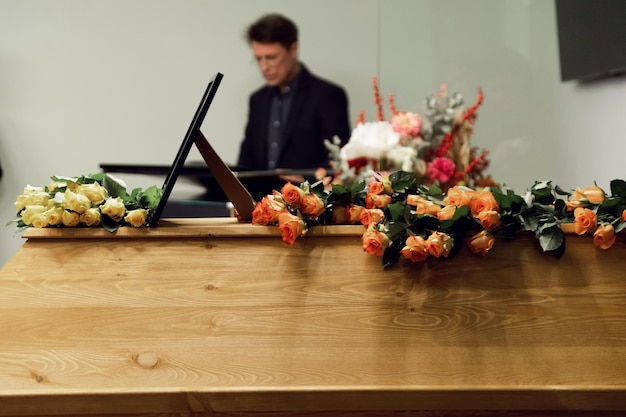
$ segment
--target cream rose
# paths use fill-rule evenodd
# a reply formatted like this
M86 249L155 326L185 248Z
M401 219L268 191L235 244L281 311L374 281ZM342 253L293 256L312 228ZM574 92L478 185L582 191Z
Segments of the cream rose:
M144 209L133 209L135 210L128 211L124 219L129 224L134 227L140 227L144 225L146 221L148 215L148 211Z
M45 213L46 219L48 224L52 226L54 226L59 225L63 223L63 219L62 218L64 210L62 207L56 206L55 207L49 208Z
M94 204L98 205L102 203L108 195L107 190L98 183L96 182L89 184L83 184L78 187L77 193L82 195L86 197Z
M116 222L121 221L126 213L126 209L122 199L119 197L116 198L108 197L105 202L101 207L101 213L107 216Z
M63 195L63 201L61 205L64 209L73 211L81 214L91 207L91 203L89 199L83 195L73 192L67 189Z
M62 222L64 226L69 227L75 227L79 225L80 221L80 215L77 213L72 211L64 210L62 214Z
M46 207L39 205L27 205L23 210L21 214L22 221L27 225L32 225L34 219L36 215L44 213L47 209Z
M49 225L46 216L45 212L41 212L34 215L31 222L31 226L38 228L44 228L48 226Z
M27 206L47 206L49 201L49 194L40 187L33 187L29 186L24 189L23 194L19 195L16 200L14 204L18 213L22 210Z
M98 208L90 208L80 215L80 222L90 227L97 226L101 225L101 214Z

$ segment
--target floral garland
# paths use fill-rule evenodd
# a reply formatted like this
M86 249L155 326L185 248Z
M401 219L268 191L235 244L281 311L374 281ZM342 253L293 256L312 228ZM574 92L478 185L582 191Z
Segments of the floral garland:
M297 238L305 235L310 226L320 224L363 224L362 246L365 252L381 257L385 266L391 266L403 257L418 263L431 257L447 258L457 253L465 240L471 251L484 256L494 246L496 238L513 239L521 232L532 232L543 251L560 256L566 251L562 224L571 223L577 235L593 232L594 245L605 250L614 244L617 234L626 228L626 181L612 180L610 196L597 186L567 192L549 182L536 182L525 194L517 194L512 190L495 183L485 172L489 164L488 152L469 145L478 109L485 99L480 88L475 104L465 110L462 96L457 93L448 96L447 86L426 100L426 111L424 117L412 112L403 112L396 109L394 95L389 96L392 118L385 120L377 79L373 78L374 99L377 109L377 122L366 122L362 112L347 144L341 148L338 138L325 142L330 154L332 171L318 170L318 183L288 184L259 201L253 213L253 224L279 226L283 241L292 245Z
M30 227L42 228L49 227L102 227L112 233L122 226L142 227L148 223L162 196L162 190L153 185L145 190L136 188L129 194L124 183L108 174L100 173L72 178L53 176L48 186L37 187L27 186L15 202L18 217L9 223L16 223L18 232Z
M275 191L258 202L253 213L253 224L278 226L284 242L292 245L298 237L305 236L310 226L329 224L363 224L362 247L366 253L382 257L384 266L392 266L402 257L419 263L430 257L447 258L457 253L465 242L472 252L485 256L494 245L497 238L513 239L521 232L531 232L543 251L559 256L565 252L565 239L561 224L573 223L574 232L579 235L593 232L593 244L600 249L609 249L616 240L616 235L626 228L626 180L612 180L610 195L596 185L567 192L549 182L537 182L523 195L505 187L491 187L475 190L465 186L453 186L444 193L438 185L420 185L412 172L397 171L378 175L370 183L360 182L348 186L333 184L329 189L321 180L311 185L306 181L298 186L287 182L280 191Z

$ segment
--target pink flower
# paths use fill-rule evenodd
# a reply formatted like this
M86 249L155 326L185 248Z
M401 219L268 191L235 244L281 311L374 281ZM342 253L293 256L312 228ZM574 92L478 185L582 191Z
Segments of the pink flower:
M450 180L455 173L456 167L453 161L446 157L438 157L428 164L427 170L429 177L433 180L437 180L441 182L441 183L445 183Z
M420 132L422 124L422 120L418 114L409 112L399 112L392 117L391 124L394 131L404 136L413 137L417 136Z

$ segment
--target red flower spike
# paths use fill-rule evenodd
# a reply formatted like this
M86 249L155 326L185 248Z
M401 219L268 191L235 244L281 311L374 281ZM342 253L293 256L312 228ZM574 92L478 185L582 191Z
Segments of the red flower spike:
M359 115L355 121L355 126L357 126L360 124L366 123L365 122L365 114L364 110L361 110L359 114Z
M482 105L484 97L483 94L481 87L478 90L478 95L477 100L475 104L469 108L467 110L463 116L463 120L469 120L472 124L475 120L477 116L476 112L479 106Z
M378 84L377 77L373 77L374 102L377 109L377 113L378 121L384 121L384 113L380 97L379 89Z
M482 164L489 163L486 159L487 156L489 152L486 150L484 150L481 155L475 158L470 162L466 168L466 173L471 173L477 165Z
M435 153L437 157L441 157L446 155L450 149L452 145L453 140L453 131L451 131L447 133L447 135L441 141L439 146Z
M395 96L393 93L389 95L389 100L388 98L389 104L389 106L391 111L394 116L398 114L398 110L396 109L395 102Z

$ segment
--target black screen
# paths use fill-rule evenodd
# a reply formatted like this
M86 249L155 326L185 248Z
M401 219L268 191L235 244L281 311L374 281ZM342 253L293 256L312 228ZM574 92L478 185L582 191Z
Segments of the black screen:
M584 80L626 74L626 0L556 0L556 10L561 72L562 81L577 79Z
M224 74L217 73L209 82L201 101L186 133L173 163L169 170L163 185L163 192L161 200L150 221L149 226L156 227L166 205L175 183L184 165L185 161L196 138L199 132L205 117L222 79Z

